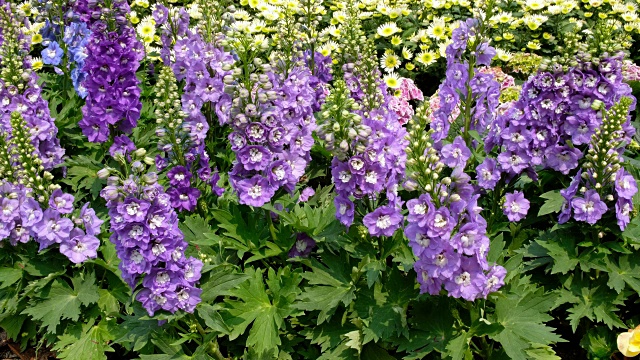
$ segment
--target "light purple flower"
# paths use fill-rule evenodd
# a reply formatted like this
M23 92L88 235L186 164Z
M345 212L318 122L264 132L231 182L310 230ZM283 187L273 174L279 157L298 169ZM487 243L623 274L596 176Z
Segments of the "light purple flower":
M584 198L577 197L573 199L571 203L574 213L574 218L579 221L584 221L592 225L598 221L607 210L607 206L600 198L598 194L595 190L587 190L584 194Z
M444 145L441 151L442 157L442 162L446 165L452 168L464 166L471 155L471 153L464 140L460 135L453 140L455 141L451 144Z
M81 263L90 258L97 258L97 249L101 242L94 236L90 235L85 235L83 231L77 228L72 230L70 234L69 239L65 239L60 245L60 252L69 258L70 261L76 264Z
M501 175L499 170L497 167L497 163L495 159L488 157L480 164L476 167L478 186L484 189L489 190L493 190L500 179Z
M530 202L525 198L523 192L516 191L512 193L507 193L505 196L505 201L503 207L503 211L509 220L509 221L516 222L521 220L525 218L528 212L530 206Z
M627 200L631 200L638 190L636 181L633 176L628 173L624 168L620 168L616 174L615 189L618 196Z
M377 237L380 236L392 236L393 234L401 225L403 218L398 209L392 206L383 206L364 216L363 221L364 225L368 228L370 235Z

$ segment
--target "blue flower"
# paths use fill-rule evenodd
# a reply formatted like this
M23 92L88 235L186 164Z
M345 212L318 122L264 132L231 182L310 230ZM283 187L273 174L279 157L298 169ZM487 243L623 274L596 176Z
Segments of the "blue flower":
M57 42L51 42L48 47L41 52L41 56L44 64L53 65L55 66L60 64L61 59L64 53L64 52Z

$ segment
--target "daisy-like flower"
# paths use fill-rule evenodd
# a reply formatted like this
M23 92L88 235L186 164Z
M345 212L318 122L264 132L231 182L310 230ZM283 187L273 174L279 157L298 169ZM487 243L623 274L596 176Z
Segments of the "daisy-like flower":
M513 54L507 51L497 48L496 49L496 57L500 60L506 62L510 61L513 57Z
M532 10L540 10L544 8L547 4L546 5L546 1L542 0L527 0L526 2L526 6Z
M31 44L40 44L42 42L43 38L41 34L37 33L33 35L32 34L31 40Z
M442 40L446 33L446 25L444 19L440 18L435 18L428 28L427 29L427 35L432 38L438 40Z
M140 22L140 18L138 16L136 11L131 11L129 14L129 18L131 23L134 24L134 25L139 23Z
M402 40L399 36L395 35L391 38L391 43L393 46L397 46L401 44L402 44Z
M391 72L393 71L400 66L400 60L397 55L396 55L392 53L385 53L382 57L380 63L382 68L387 72Z
M417 61L425 66L428 66L436 62L436 57L434 53L425 51L421 51L416 57Z
M404 59L409 60L413 57L413 53L410 49L405 46L406 47L403 47L401 54Z
M398 76L395 72L391 72L387 74L386 74L383 79L386 85L390 88L395 89L399 87L400 87L401 83L399 75Z
M146 39L144 38L149 38L153 39L153 35L155 34L155 22L154 20L149 18L145 18L137 27L137 31L141 38Z
M388 37L393 35L396 33L402 31L398 27L395 22L389 22L379 26L377 30L377 34L383 37Z
M38 71L41 70L44 64L41 58L39 57L35 57L31 59L31 66L34 71Z

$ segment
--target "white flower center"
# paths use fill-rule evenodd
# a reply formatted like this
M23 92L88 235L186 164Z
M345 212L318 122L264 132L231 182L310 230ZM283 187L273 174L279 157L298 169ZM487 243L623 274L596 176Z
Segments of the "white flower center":
M386 229L391 226L391 220L389 215L383 215L379 217L376 222L376 226L381 229Z
M170 277L168 273L166 272L161 272L157 274L156 279L156 283L163 285L169 282L170 281Z
M259 185L257 184L249 188L248 193L251 198L255 199L261 196L262 192L262 187Z
M469 286L471 283L471 278L469 273L465 271L456 277L455 280L456 284L465 286Z

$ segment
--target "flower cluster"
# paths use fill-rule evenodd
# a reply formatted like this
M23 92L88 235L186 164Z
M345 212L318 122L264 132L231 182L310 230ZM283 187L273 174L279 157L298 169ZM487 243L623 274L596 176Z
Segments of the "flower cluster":
M588 150L581 170L576 174L568 188L561 191L561 195L565 198L562 211L559 217L559 223L567 222L572 216L575 220L586 222L592 225L599 221L609 210L614 211L617 219L617 224L623 231L630 222L630 214L633 209L632 199L639 189L633 176L626 171L621 165L622 161L621 154L628 143L628 135L624 129L630 127L630 118L629 114L632 104L635 108L635 99L624 97L603 114L601 126L596 129L592 135Z
M404 230L414 254L418 259L414 265L421 291L435 295L440 293L443 285L449 296L466 299L471 301L497 290L504 284L505 269L497 265L490 265L486 258L489 248L490 241L487 235L487 223L481 214L482 208L477 205L480 197L471 183L471 177L465 172L471 153L461 136L456 137L453 143L445 145L439 150L434 147L429 137L431 130L426 134L422 134L427 123L427 116L415 117L410 123L410 131L411 145L408 149L410 174L415 187L419 188L425 193L407 202L409 213L407 217L408 225Z
M54 244L60 244L60 252L76 264L97 256L96 250L100 243L96 237L100 232L101 219L97 218L94 211L85 204L81 210L79 218L74 218L75 223L67 217L74 212L74 196L62 192L58 186L46 183L54 178L46 171L40 174L44 169L43 162L38 156L38 152L29 139L26 123L18 112L12 112L11 117L11 132L0 130L0 240L9 239L10 244L27 243L32 237L40 244L40 251Z
M619 57L607 57L596 63L584 62L569 71L540 72L523 84L521 96L507 111L497 117L491 125L484 148L489 153L496 145L498 150L497 163L492 158L488 158L483 165L487 168L496 168L511 177L526 171L535 179L537 169L549 168L566 175L572 170L578 167L578 162L583 156L581 150L575 146L589 143L592 135L602 124L601 109L608 109L622 97L631 94L630 86L622 82L621 62ZM624 125L625 137L629 138L634 130L629 123ZM486 182L478 184L485 189L493 189L495 182Z
M270 65L264 64L262 74L257 75L258 79L252 87L252 93L239 82L235 87L234 105L229 108L228 115L233 131L229 136L232 149L236 154L236 162L230 174L231 184L238 193L241 203L254 206L260 206L268 202L275 193L281 187L290 192L294 190L297 183L305 171L307 165L311 159L309 153L314 142L312 132L315 128L315 121L312 108L316 101L316 93L310 83L312 75L306 66L294 67L287 76L274 72ZM257 107L253 102L257 99Z
M63 40L66 45L70 62L69 66L72 66L71 77L73 85L76 91L81 98L85 98L87 95L86 87L82 84L86 76L84 69L85 60L87 56L86 49L91 33L87 26L84 22L75 21L65 27Z
M121 262L119 266L124 280L135 290L142 279L142 288L136 296L151 316L161 309L172 313L180 309L192 313L200 300L201 290L196 287L203 263L194 258L186 258L184 252L188 245L184 240L183 234L178 227L178 217L172 205L170 197L157 182L157 174L147 173L145 163L153 163L153 159L145 158L146 151L139 149L125 136L119 136L109 150L111 156L120 162L125 170L131 168L131 173L121 173L114 169L105 169L101 175L116 174L108 177L107 186L101 191L101 195L107 202L110 218L111 241L116 245L116 250Z
M336 81L319 116L321 122L320 135L324 137L327 147L334 155L332 163L332 178L337 194L335 198L336 214L341 223L348 227L353 223L355 213L365 214L362 220L372 236L391 236L402 224L403 217L400 213L401 201L397 194L398 185L404 177L406 155L404 150L407 146L406 131L402 126L398 116L392 107L394 97L389 94L387 87L380 79L380 73L369 51L356 63L343 64L344 81ZM409 97L419 97L415 92Z
M216 170L213 174L209 164L209 157L204 146L204 138L209 125L202 114L192 101L190 105L194 107L188 116L180 101L175 75L170 67L163 67L160 72L155 90L158 101L155 113L158 125L156 132L159 138L158 148L165 153L165 157L158 155L155 161L158 170L169 169L167 174L171 187L166 191L171 197L172 206L178 211L194 211L201 193L195 186L198 179L213 187L213 191L219 196L224 190L217 185L220 178ZM186 98L197 95L189 94ZM191 121L182 121L186 118ZM192 175L197 173L197 178Z
M61 163L64 152L57 138L57 128L54 121L50 115L48 103L42 96L42 87L38 84L39 76L32 70L26 55L19 26L3 7L0 11L0 18L4 19L2 23L3 31L3 39L1 43L0 52L2 75L0 79L0 131L11 137L13 127L11 118L13 112L19 113L29 131L28 138L35 149L37 157L46 171Z
M432 137L434 141L441 141L448 135L451 122L458 120L450 118L458 105L460 107L460 111L464 116L464 124L460 124L466 137L469 130L484 131L489 123L493 122L494 109L499 105L500 91L500 85L491 73L484 73L477 70L475 66L488 66L497 51L485 41L481 41L475 37L481 25L476 19L468 19L453 31L452 38L453 42L446 49L447 63L446 79L439 88L440 107L434 112L431 127L434 131ZM467 59L462 56L469 46L473 49L474 55ZM475 39L472 44L467 45L471 38Z
M91 34L86 49L86 57L83 70L86 74L86 78L82 84L87 92L86 103L83 109L83 119L78 123L83 133L92 142L106 142L113 127L123 132L130 132L137 124L141 109L139 81L135 75L143 56L143 47L136 37L135 31L126 18L130 8L125 0L114 0L107 3L93 1L89 1L88 11L91 19ZM102 7L106 4L111 4L110 8Z
M471 183L470 169L472 164L469 131L476 130L480 132L494 118L499 101L500 86L491 72L484 73L476 70L475 65L489 66L495 50L490 47L482 35L482 23L475 19L469 19L452 32L453 43L447 48L447 77L440 87L439 94L441 107L431 114L426 103L418 110L418 114L409 122L411 145L407 148L409 179L405 185L407 189L417 188L422 191L422 195L407 202L408 213L405 232L414 253L418 259L414 265L422 293L439 294L443 285L449 296L471 300L486 296L504 285L505 268L489 264L487 257L490 241L487 235L487 222L481 214L482 209L478 204L481 195ZM449 129L452 123L460 126L462 134L450 141ZM507 200L519 203L519 194L517 193ZM458 119L448 120L458 106ZM429 123L431 128L425 135L424 130ZM468 47L472 53L465 59Z
M389 104L390 109L394 111L398 117L399 121L403 125L407 123L411 119L415 113L412 107L408 101L415 100L423 101L424 97L422 91L416 87L414 82L410 79L406 78L402 78L398 85L399 94L391 98ZM386 84L392 88L389 83L387 79Z

